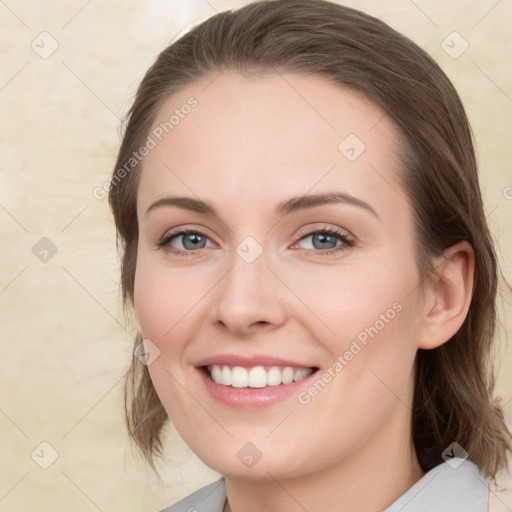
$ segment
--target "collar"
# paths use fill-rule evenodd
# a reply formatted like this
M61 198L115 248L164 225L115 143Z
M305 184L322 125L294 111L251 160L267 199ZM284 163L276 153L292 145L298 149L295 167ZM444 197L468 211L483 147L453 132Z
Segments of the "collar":
M474 463L467 459L455 457L435 467L429 471L383 512L443 512L448 510L452 512L488 512L489 486L483 474ZM222 476L216 481L199 489L173 506L169 507L161 512L222 512L225 504L226 494L225 480Z

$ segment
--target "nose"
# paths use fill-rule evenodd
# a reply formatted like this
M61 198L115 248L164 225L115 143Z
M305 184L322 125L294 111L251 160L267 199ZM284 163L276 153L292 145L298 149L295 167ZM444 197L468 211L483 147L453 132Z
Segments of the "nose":
M215 305L212 309L211 320L218 327L228 331L238 338L246 338L259 332L275 330L286 322L287 312L282 286L275 273L268 268L266 259L263 254L254 262L248 263L235 254L232 261L232 268L216 287Z

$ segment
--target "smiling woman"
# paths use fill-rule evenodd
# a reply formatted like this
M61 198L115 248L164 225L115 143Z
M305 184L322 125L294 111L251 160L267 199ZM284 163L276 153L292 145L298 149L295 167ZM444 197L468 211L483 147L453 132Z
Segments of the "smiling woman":
M456 91L435 62L416 45L380 21L358 11L322 0L278 0L253 3L235 11L219 13L191 30L164 50L144 77L132 107L114 173L193 97L194 108L179 116L179 124L160 134L159 141L108 192L122 251L122 283L125 302L134 306L139 326L126 386L126 415L129 432L152 466L162 450L161 431L168 417L195 454L224 477L165 510L174 511L338 510L391 511L448 510L487 511L488 484L506 465L512 442L498 401L493 398L494 372L491 358L496 320L497 261L483 210L470 127ZM141 343L148 358L145 365L140 360Z

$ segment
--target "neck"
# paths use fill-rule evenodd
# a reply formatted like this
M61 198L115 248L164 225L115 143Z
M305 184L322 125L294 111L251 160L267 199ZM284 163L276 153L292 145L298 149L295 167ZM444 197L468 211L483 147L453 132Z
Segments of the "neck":
M291 478L272 477L264 480L250 480L242 478L225 477L228 502L225 512L254 512L263 510L270 512L285 510L289 512L341 512L381 512L395 501L424 475L417 460L410 434L410 424L406 422L406 430L397 428L396 422L392 421L387 426L382 428L375 437L354 455L348 456L336 464L318 471Z

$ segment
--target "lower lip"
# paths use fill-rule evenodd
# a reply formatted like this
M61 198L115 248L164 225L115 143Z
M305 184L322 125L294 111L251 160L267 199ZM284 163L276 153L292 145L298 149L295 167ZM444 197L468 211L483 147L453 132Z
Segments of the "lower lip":
M224 405L234 408L250 410L265 408L290 397L297 394L301 388L315 375L316 371L301 380L286 384L282 384L275 386L269 386L262 388L237 388L230 386L224 386L213 381L206 373L203 368L196 368L207 390L213 398Z

